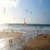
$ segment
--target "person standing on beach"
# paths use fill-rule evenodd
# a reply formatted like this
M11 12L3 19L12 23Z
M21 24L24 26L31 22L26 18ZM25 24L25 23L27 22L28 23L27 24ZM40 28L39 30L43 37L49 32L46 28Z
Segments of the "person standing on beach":
M37 37L39 33L39 30L37 30Z

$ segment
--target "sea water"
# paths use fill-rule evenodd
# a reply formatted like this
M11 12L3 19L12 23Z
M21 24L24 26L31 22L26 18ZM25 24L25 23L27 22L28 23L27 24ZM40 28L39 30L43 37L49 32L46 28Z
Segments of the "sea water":
M17 50L23 47L26 42L34 38L34 36L37 36L37 32L38 34L50 34L50 24L26 24L26 28L24 27L24 24L2 24L2 25L0 25L0 32L22 32L23 33L23 37L20 38L23 38L25 36L25 42L22 43L22 44L20 44L19 45L16 43L12 45L11 47L10 46L6 46L7 47L1 48L2 47L2 45L6 45L6 42L8 42L8 40L9 38L0 39L0 42L1 44L0 44L0 48L1 50ZM37 30L39 30L37 31ZM5 41L7 41L5 42Z
M42 33L47 33L47 34L50 33L49 29L50 30L50 24L26 24L26 28L24 27L24 24L2 24L2 25L0 25L0 30L1 32L12 32L13 31L13 32L23 32L24 33L25 32L25 33L28 33L31 34L31 33L35 33L36 34L36 32L38 30L40 31L41 30ZM30 33L30 32L32 32ZM49 32L48 31L49 31Z

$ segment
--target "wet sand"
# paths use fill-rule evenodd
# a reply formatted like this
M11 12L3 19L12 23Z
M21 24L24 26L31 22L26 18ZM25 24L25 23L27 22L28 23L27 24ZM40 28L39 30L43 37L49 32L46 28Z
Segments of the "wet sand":
M41 34L39 35L34 37L33 40L31 40L26 43L25 44L21 50L50 50L50 34ZM21 39L23 33L19 32L0 32L0 40L1 38L0 43L0 49L3 49L1 48L5 49L3 48L7 46L12 46L12 49L14 49L16 50L15 44L14 46L13 44L14 44L19 40ZM11 48L8 49L12 50L11 49ZM3 42L2 40L3 38ZM4 42L5 41L7 42ZM3 45L3 46L2 47L2 45ZM7 49L6 48L6 50L7 50ZM14 47L15 47L15 48L14 48Z
M27 42L21 50L50 50L50 34L41 34L39 35L34 37L34 40L31 40Z
M22 33L20 32L0 32L0 49L4 48L8 46L10 46L14 44L19 40L20 40L21 36L22 38Z
M1 38L5 38L16 37L21 37L22 35L22 33L20 32L0 32L0 40Z

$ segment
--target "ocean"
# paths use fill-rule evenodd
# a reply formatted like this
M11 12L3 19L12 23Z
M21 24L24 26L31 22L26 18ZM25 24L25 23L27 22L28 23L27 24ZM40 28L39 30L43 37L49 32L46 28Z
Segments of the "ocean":
M14 46L13 44L12 47L8 46L4 48L1 49L0 47L0 49L3 50L18 50L23 47L26 42L32 39L33 39L36 35L37 37L37 32L39 36L39 34L50 34L50 24L26 24L26 28L25 29L24 24L1 24L0 27L0 32L22 32L23 34L23 36L27 37L25 38L25 42L21 43L23 44L17 45L17 42ZM5 39L7 38L3 39L0 39L0 44L2 42L3 44L4 41L8 41L9 38ZM21 48L21 46L22 46L22 47Z
M1 24L0 27L0 31L3 32L9 32L13 31L14 32L18 32L29 33L29 34L34 33L36 34L37 30L39 30L39 33L48 33L46 34L50 33L50 24L26 24L26 28L25 29L24 24Z

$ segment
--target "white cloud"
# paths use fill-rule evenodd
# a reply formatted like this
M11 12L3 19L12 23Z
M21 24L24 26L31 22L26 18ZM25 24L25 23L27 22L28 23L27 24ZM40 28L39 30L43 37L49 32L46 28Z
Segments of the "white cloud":
M8 7L11 6L9 7L13 6L15 7L19 4L19 0L0 0L0 7Z

